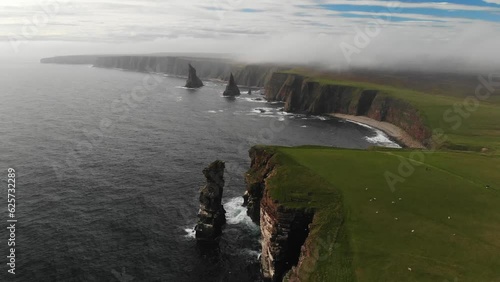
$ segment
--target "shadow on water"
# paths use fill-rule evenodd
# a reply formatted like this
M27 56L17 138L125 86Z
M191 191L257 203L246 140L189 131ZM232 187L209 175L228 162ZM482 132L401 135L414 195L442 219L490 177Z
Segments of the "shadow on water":
M203 264L198 265L204 270L198 272L204 275L196 277L197 281L218 281L222 282L239 281L258 282L262 281L260 273L260 264L257 256L249 258L247 253L245 247L250 247L256 241L251 242L246 239L243 233L246 228L243 226L226 226L224 229L224 234L217 243L196 243L196 252Z

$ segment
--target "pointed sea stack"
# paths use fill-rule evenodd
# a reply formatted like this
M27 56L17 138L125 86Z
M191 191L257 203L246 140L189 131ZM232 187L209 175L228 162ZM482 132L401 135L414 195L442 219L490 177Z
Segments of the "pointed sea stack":
M185 87L190 88L199 88L203 86L205 86L204 85L201 80L197 77L196 73L196 69L190 64L188 64L189 68L189 72Z
M232 97L241 95L240 94L240 91L235 81L232 73L231 73L228 85L227 85L225 90L223 94L223 96L228 96Z
M225 211L222 204L222 199L224 183L224 176L225 163L219 160L216 160L203 170L203 173L206 178L206 184L200 191L200 209L198 215L198 222L195 228L197 242L210 243L217 242L222 232L222 227L226 222Z

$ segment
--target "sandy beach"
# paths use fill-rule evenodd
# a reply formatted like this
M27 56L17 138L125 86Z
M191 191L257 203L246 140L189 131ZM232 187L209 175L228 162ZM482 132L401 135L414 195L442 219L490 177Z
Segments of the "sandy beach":
M382 131L391 137L395 139L401 144L407 147L412 148L426 148L419 141L412 137L406 132L400 128L390 123L386 122L378 121L365 116L357 116L342 114L334 113L329 114L329 115L346 120L361 123L373 127Z

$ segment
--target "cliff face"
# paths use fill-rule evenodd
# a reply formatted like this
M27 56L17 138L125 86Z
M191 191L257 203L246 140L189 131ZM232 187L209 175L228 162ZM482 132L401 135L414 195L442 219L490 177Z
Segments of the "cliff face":
M303 245L309 233L309 224L312 222L314 214L300 209L288 209L274 202L265 190L261 203L261 208L260 222L262 251L261 260L261 269L264 278L274 281L281 281L284 275L294 266L298 263L302 245Z
M265 184L265 180L274 169L274 161L271 161L273 153L260 150L253 147L249 151L249 155L251 160L251 164L250 168L246 174L245 178L247 189L244 195L244 205L247 206L247 213L254 222L258 224L260 221L260 202L264 192Z
M108 55L90 56L81 55L83 56L61 56L41 59L41 63L72 64L92 64L96 67L107 68L116 68L133 71L144 72L153 72L164 73L169 75L187 77L189 72L188 65L190 63L196 64L197 74L200 78L211 79L218 79L228 81L230 77L230 73L233 73L236 81L241 85L257 87L262 87L267 83L274 72L286 69L286 67L266 64L241 64L225 59L206 58L177 56L134 55L112 56Z
M145 72L152 72L165 73L170 75L187 77L189 73L189 69L188 64L193 63L196 67L198 77L211 78L221 78L230 72L230 63L222 60L217 60L194 58L163 56L104 56L97 59L95 65L96 67L107 68L116 68L134 71Z
M245 195L245 201L248 205L249 214L253 220L260 224L262 252L261 259L261 268L263 277L267 280L274 281L282 281L283 276L298 263L301 251L301 247L304 243L309 233L309 224L313 221L314 212L301 209L287 208L271 198L269 191L269 187L266 186L267 179L272 177L277 168L273 158L273 152L257 147L250 149L251 163L251 168L247 175L247 191Z
M285 102L284 110L290 112L310 114L340 113L354 115L363 115L376 120L389 122L401 128L413 137L428 146L425 142L431 136L431 132L424 124L423 118L415 107L405 101L397 99L377 90L363 89L355 86L351 86L330 84L324 84L317 82L296 74L281 73L277 72L272 75L266 86L266 98L270 101L280 101Z
M78 55L74 56L63 56L47 58L44 58L39 61L42 63L65 64L89 64L94 65L97 60L98 56L90 55Z
M285 67L278 66L265 64L261 65L251 64L253 65L249 65L239 66L233 65L230 70L233 72L235 80L241 85L250 86L261 87L265 86L270 79L273 74L274 73L285 69ZM223 80L228 80L230 77L224 77Z

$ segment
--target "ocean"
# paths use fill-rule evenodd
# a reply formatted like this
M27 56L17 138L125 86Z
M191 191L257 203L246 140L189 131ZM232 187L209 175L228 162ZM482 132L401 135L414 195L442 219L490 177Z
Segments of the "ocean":
M248 149L254 144L301 145L320 145L350 148L366 148L373 145L396 146L381 131L328 117L298 115L281 112L281 103L266 103L258 91L249 96L242 87L242 95L234 99L222 97L225 84L208 80L205 87L195 90L183 88L186 79L156 74L149 74L91 67L84 65L23 64L3 64L0 80L0 171L4 224L0 235L3 243L1 281L259 281L259 229L246 215L246 209L241 206L245 185L243 176L249 165ZM217 158L226 162L224 198L227 220L219 248L208 252L197 247L192 231L197 219L199 189L205 184L202 169ZM16 170L15 276L7 272L8 253L7 168Z

